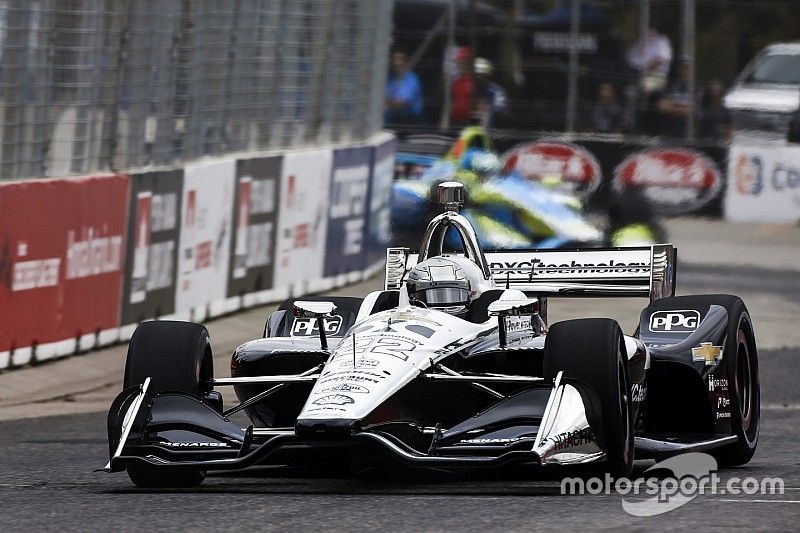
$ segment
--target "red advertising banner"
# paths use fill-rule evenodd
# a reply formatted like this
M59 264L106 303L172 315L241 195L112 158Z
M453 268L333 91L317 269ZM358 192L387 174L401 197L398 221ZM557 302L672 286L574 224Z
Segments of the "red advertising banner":
M602 173L600 164L592 153L580 146L572 143L552 142L535 142L513 148L504 155L504 168L509 171L516 170L525 177L537 181L541 181L551 178L559 180L570 189L587 196L596 190L602 181Z
M125 252L129 183L128 176L112 175L77 179L44 180L0 184L0 352L20 347L39 345L113 328L119 325L120 296Z
M640 188L659 214L679 214L695 211L717 199L722 189L723 182L722 175L716 163L709 157L700 152L688 149L674 148L645 149L630 155L618 165L614 171L613 186L615 190L622 190L626 188Z

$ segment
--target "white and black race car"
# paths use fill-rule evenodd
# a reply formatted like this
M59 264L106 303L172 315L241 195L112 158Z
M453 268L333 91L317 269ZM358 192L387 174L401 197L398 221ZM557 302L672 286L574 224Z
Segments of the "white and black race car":
M675 296L676 250L672 245L566 251L481 251L471 226L458 212L464 189L452 181L438 187L446 211L430 222L418 254L403 248L388 249L385 289L363 297L320 297L289 300L267 318L262 338L240 345L231 356L231 377L214 378L209 337L205 326L187 322L154 321L141 323L130 341L122 391L108 413L110 458L106 471L126 471L137 486L192 486L200 483L208 470L238 470L254 465L346 466L359 472L388 465L440 469L595 464L618 476L630 473L635 458L658 458L689 451L708 451L724 466L748 463L756 448L759 428L759 384L757 352L751 318L739 297L724 295ZM635 333L625 336L615 320L586 317L547 325L547 304L558 297L650 297ZM443 252L446 232L458 231L464 244L462 253ZM233 386L240 403L226 410L217 387ZM245 428L230 417L243 410L251 421Z

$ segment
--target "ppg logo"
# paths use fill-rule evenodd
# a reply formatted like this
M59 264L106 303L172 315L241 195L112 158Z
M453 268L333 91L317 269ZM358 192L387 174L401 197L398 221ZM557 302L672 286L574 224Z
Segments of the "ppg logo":
M291 336L317 336L319 332L316 319L310 318L296 318L292 326ZM336 336L340 331L342 323L342 317L338 315L334 315L323 319L326 335Z
M649 325L650 331L659 332L690 332L696 330L700 320L700 313L695 310L680 310L676 311L659 311L652 314L650 318Z

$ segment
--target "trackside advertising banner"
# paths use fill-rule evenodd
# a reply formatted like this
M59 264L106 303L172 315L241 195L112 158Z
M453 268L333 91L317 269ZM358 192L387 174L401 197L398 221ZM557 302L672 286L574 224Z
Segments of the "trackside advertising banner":
M113 175L108 176L63 180L41 180L0 184L0 352L35 345L41 345L113 328L119 325L120 299L125 251L126 213L128 202L128 176Z
M234 205L234 229L231 244L231 259L228 284L228 297L272 288L275 257L275 241L277 221L278 197L281 174L282 156L269 157L237 161L236 174L236 187Z
M576 144L560 142L535 142L516 147L508 151L503 158L503 165L506 170L515 169L528 179L540 181L555 177L561 179L568 189L585 196L595 192L602 182L602 172L600 164L591 152Z
M178 270L178 283L176 293L176 312L181 312L226 298L232 226L232 212L234 193L235 160L224 160L193 164L185 167L183 194L181 211L182 221L181 225Z
M130 175L131 191L128 212L125 274L122 295L121 324L133 324L146 319L170 314L174 312L182 195L183 170L169 170Z
M279 200L277 244L277 262L275 266L274 287L286 287L303 281L322 278L326 241L328 199L327 194L330 189L332 150L314 150L301 152L287 153L283 158Z
M363 269L365 265L365 253L366 249L365 236L367 217L371 159L372 151L370 147L352 148L341 149L334 151L329 200L327 237L324 276L327 277Z
M385 258L386 248L390 245L391 235L390 219L391 199L391 191L394 169L394 160L397 144L396 138L392 138L374 148L372 179L370 183L369 206L367 229L367 266L374 264Z
M716 163L709 157L700 152L681 148L667 148L663 149L649 149L634 153L621 162L614 170L613 188L616 192L628 188L640 188L658 213L674 215L692 212L701 213L704 207L718 199L723 187L722 175Z
M725 204L725 216L727 220L769 223L797 223L800 218L800 146L773 146L753 147L734 144L731 148L729 156L728 183Z
M235 310L246 303L245 295L267 291L265 298L291 292L299 295L310 287L340 285L383 258L388 241L388 224L395 138L382 133L369 144L352 148L307 150L247 159L224 158L203 160L179 169L145 171L135 174L0 183L0 370L67 355L128 338L138 321L170 316L200 320L211 314Z

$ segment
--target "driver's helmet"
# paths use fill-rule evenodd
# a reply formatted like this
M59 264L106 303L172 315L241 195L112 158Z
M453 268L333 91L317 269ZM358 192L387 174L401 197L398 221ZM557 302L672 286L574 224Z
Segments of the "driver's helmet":
M481 269L471 260L465 257L444 255L431 258L417 264L409 273L406 279L406 285L410 302L414 304L443 311L461 318L466 318L470 308L470 304L482 293L488 283L484 278Z
M499 175L502 169L502 165L500 160L497 155L488 150L474 149L469 149L465 154L460 163L462 169L473 172L482 181Z

